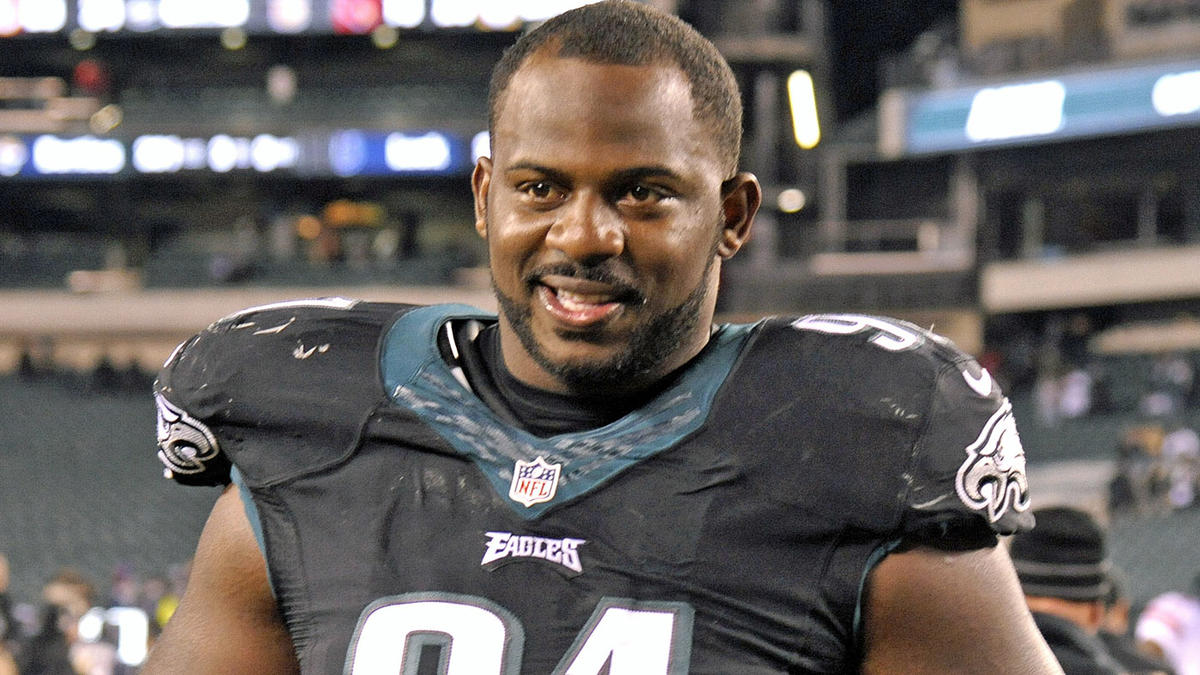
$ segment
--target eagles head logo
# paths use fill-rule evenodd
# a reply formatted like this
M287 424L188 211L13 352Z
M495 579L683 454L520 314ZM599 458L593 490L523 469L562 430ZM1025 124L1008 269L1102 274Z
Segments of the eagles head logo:
M220 451L216 438L204 424L169 402L159 394L155 394L157 410L157 428L158 456L169 472L176 474L197 474L205 471L205 462L214 459Z
M989 521L995 523L1009 511L1022 512L1029 508L1030 500L1025 465L1025 454L1021 445L1010 403L1005 399L1003 405L989 418L976 440L965 449L967 457L956 473L956 491L961 500L971 509L985 513Z

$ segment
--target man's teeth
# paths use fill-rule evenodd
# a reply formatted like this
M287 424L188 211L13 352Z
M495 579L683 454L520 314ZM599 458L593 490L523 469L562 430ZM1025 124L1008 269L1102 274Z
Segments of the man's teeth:
M559 289L556 292L556 296L559 302L566 308L570 310L583 310L613 301L609 296L597 294L584 294L576 293Z

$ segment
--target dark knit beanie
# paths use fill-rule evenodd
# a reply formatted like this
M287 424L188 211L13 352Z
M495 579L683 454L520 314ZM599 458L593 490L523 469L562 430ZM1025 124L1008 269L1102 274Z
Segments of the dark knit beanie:
M1091 601L1104 598L1109 588L1108 573L1110 566L1107 556L1104 531L1092 517L1083 511L1067 507L1053 507L1033 511L1037 525L1030 531L1019 533L1012 538L1010 552L1025 595L1049 597L1081 601Z

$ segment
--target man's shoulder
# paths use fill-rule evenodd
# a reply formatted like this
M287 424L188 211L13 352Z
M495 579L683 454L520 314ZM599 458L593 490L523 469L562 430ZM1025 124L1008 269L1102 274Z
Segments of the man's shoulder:
M237 463L247 454L238 452L249 435L278 433L285 428L296 448L303 444L306 429L333 431L362 419L365 410L382 396L378 362L379 344L388 327L416 307L411 305L365 302L338 297L280 302L242 310L220 319L178 347L160 371L155 384L155 396L158 407L160 458L180 482L227 482L229 459Z
M906 321L876 315L827 313L765 319L756 326L755 336L743 357L746 361L763 363L774 374L764 382L785 389L792 387L811 388L818 385L829 394L854 398L875 395L892 400L905 399L910 413L922 414L938 391L938 381L950 373L970 388L966 390L986 397L992 393L993 385L990 375L975 365L973 359L945 337ZM966 379L956 377L959 372L968 372Z
M788 317L772 317L761 322L760 339L794 346L790 356L797 358L820 356L834 366L854 367L871 356L899 359L913 359L926 362L932 367L955 366L972 359L949 339L933 331L904 320L885 316L853 313L823 313Z
M202 332L202 336L227 336L231 339L271 338L327 325L346 330L370 329L387 323L420 306L398 303L365 301L342 297L317 298L290 300L250 307L235 312L215 321Z
M943 531L960 518L981 523L998 532L1008 533L1031 525L1024 455L1008 403L988 372L946 338L904 321L862 314L822 314L791 318L771 318L759 323L727 386L728 400L737 402L736 422L750 443L773 448L794 445L802 451L795 454L770 453L776 476L788 473L777 469L786 461L832 485L858 485L886 502L880 508L905 521L905 527L914 532ZM749 421L761 415L770 419L759 434ZM903 505L900 513L888 506Z

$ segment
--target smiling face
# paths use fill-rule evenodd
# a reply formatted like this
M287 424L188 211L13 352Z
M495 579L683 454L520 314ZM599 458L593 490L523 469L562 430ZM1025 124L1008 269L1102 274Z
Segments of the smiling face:
M477 229L488 240L493 281L500 305L501 350L509 370L522 381L550 390L618 393L643 388L688 361L708 342L721 260L735 254L745 239L760 196L757 183L750 175L725 176L709 130L693 119L689 84L679 69L669 65L626 66L555 57L544 52L533 54L514 76L500 102L492 141L493 157L481 159L473 175Z

